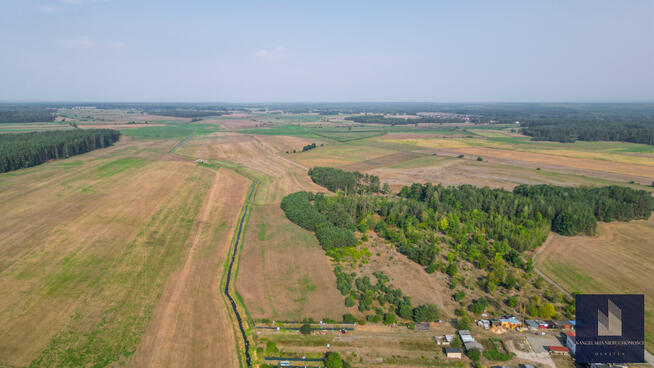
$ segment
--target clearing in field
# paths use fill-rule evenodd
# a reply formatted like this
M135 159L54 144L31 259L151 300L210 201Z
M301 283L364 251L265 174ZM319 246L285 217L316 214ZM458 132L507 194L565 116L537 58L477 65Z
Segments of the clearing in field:
M536 266L552 279L570 292L576 291L590 293L628 293L645 294L645 303L646 345L650 350L654 345L654 287L650 275L654 275L654 248L651 243L654 238L654 219L620 223L600 223L598 229L599 236L588 236L564 237L553 233L535 256Z

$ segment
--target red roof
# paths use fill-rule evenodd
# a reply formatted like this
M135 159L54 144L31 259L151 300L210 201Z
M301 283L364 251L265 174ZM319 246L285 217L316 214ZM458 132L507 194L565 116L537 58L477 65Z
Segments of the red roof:
M569 352L569 350L567 347L559 346L548 346L549 351L560 352Z
M570 336L576 336L576 333L573 331L568 331L570 332L565 332L565 335Z

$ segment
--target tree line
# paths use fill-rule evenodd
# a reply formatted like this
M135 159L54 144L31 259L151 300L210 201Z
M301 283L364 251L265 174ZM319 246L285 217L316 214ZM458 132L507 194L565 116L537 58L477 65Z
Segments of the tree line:
M109 146L118 141L120 135L119 131L107 129L74 129L76 130L38 132L14 134L0 134L0 173L38 165L49 160L69 157Z
M654 145L654 121L648 120L609 121L601 119L585 120L556 119L551 119L544 121L531 121L521 122L522 132L536 140L559 141L557 142L569 143L577 140L586 141L616 141Z
M51 122L55 120L55 114L50 110L43 108L29 108L0 108L0 123L20 123L43 122Z
M356 116L346 117L345 120L353 121L358 123L369 124L401 125L407 125L423 123L460 123L465 121L463 119L454 117L450 118L430 117L409 118L387 117L380 115L360 115Z

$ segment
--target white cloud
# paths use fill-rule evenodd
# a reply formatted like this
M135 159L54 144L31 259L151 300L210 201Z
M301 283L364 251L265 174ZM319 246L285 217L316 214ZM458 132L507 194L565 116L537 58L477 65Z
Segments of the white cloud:
M62 39L58 39L57 44L62 47L73 49L85 49L90 48L94 46L94 42L87 36L72 38Z
M273 49L263 49L257 50L254 54L255 57L263 59L276 59L280 57L285 53L286 49L284 46L278 46Z

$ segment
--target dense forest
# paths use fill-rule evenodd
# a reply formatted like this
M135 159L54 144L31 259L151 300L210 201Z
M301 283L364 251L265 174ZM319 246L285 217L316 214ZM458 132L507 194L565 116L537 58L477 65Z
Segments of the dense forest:
M591 234L595 232L597 221L628 221L634 219L648 219L654 208L654 201L648 192L619 186L597 187L562 187L550 185L520 185L511 192L500 189L480 188L468 185L450 187L428 184L414 184L405 187L395 196L377 195L359 190L342 190L355 187L351 177L340 170L321 168L315 182L339 193L334 196L301 192L293 193L283 199L282 208L290 220L304 228L315 232L321 246L329 253L357 245L356 230L365 236L368 231L374 231L410 259L423 266L427 272L441 271L452 277L453 284L462 260L484 271L483 289L492 296L498 288L515 289L522 274L530 274L533 267L530 260L525 260L520 253L538 247L545 241L550 230L564 235ZM532 303L526 307L533 316L551 317L553 307ZM349 282L347 274L336 272L339 285ZM361 294L350 295L360 302ZM568 308L565 313L569 315L573 312ZM447 258L441 253L447 249ZM316 175L314 167L312 177Z
M626 121L587 120L552 119L544 121L527 121L521 122L522 130L524 134L532 137L536 140L543 140L563 142L573 142L577 140L586 141L618 141L654 145L654 121L630 120Z
M347 193L377 193L383 190L380 186L380 180L378 176L360 173L356 171L352 172L342 170L329 167L314 167L308 171L309 176L311 177L312 181L334 192L341 190Z
M107 129L77 129L64 131L51 131L15 134L0 134L0 173L38 165L49 160L69 157L112 145L120 136L119 131Z
M0 107L0 123L19 123L42 122L51 122L55 120L55 116L52 111L44 108L11 107Z
M358 123L369 124L401 125L409 125L423 123L461 123L465 121L460 118L453 117L449 118L431 117L426 116L415 118L406 118L386 117L382 115L360 115L356 116L346 117L345 120L353 121Z

